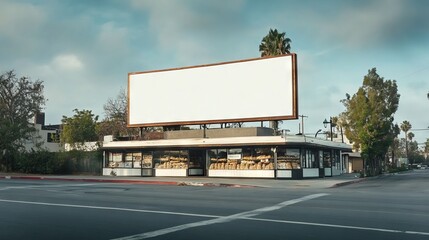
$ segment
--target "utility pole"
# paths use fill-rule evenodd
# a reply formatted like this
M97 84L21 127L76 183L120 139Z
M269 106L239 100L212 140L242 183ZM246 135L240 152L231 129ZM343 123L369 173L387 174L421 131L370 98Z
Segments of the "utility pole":
M304 118L308 118L308 116L302 115L298 115L301 119L301 128L302 132L301 130L302 135L306 135L304 133Z

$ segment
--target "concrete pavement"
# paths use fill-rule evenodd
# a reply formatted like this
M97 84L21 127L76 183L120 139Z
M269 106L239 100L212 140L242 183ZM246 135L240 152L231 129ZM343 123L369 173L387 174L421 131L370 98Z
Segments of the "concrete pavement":
M366 180L362 178L357 178L358 174L344 174L340 176L320 178L297 180L273 179L227 178L192 177L128 177L106 176L74 175L41 175L33 174L11 173L0 173L0 179L17 179L40 180L74 181L91 182L123 183L136 184L165 185L188 186L219 187L233 187L248 188L253 187L276 188L320 188L318 189L338 187Z

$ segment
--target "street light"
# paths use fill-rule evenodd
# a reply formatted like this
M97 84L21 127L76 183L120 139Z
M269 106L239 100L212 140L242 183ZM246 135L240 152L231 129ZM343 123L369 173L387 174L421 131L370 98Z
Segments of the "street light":
M322 129L320 129L316 132L315 137L316 138L318 134L318 133L322 131Z
M329 121L326 120L326 118L323 122L325 129L329 123L330 129L330 133L331 141L333 141L333 133L332 128L336 126L336 124L332 122L332 118L331 116Z

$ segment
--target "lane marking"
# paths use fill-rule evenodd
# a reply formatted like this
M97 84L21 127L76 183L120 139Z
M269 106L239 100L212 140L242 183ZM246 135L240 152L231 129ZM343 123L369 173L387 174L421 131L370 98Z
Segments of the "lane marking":
M232 221L237 219L277 223L290 224L314 226L323 227L336 228L349 229L381 232L394 233L398 233L429 236L429 232L425 232L389 229L365 227L352 226L348 225L329 224L308 222L296 221L281 220L258 218L251 217L257 212L263 209L268 212L271 209L275 210L288 205L295 204L298 199L286 201L276 205L269 207L262 208L251 211L241 213L228 216L201 214L184 213L178 212L161 211L138 209L121 208L111 207L105 207L85 205L60 204L40 202L24 201L0 199L0 202L10 203L25 204L59 207L82 208L100 210L108 210L119 211L134 212L158 214L175 215L208 218L214 218L210 221L215 221L211 224ZM309 200L315 198L314 196L309 198L310 195L301 199ZM134 239L129 237L119 238L117 239ZM208 225L207 223L203 225L197 225L193 227ZM133 238L137 240L142 238ZM235 215L236 219L232 219ZM217 220L222 218L222 221ZM207 222L206 220L201 222Z
M291 224L302 225L317 226L324 227L339 228L352 229L359 230L376 231L380 232L397 233L413 234L424 235L429 235L429 232L407 231L391 229L378 228L364 227L346 225L330 224L319 223L305 222L298 221L278 220L272 219L256 218L245 218L243 219L257 221L269 222L282 223Z
M48 206L60 207L81 208L89 209L104 210L110 210L119 211L134 212L149 213L162 214L175 215L188 216L197 217L214 218L218 218L223 216L213 215L201 214L183 213L179 212L159 211L154 210L134 209L125 208L109 207L94 206L86 205L62 204L40 202L24 201L14 200L0 199L0 202L12 203L25 204L37 205Z
M13 189L24 189L41 188L48 188L52 187L56 188L61 187L86 186L99 185L101 184L89 183L87 184L65 184L47 185L36 185L18 186L12 186L0 188L0 191L8 190Z
M309 200L325 196L330 194L323 193L318 194L314 194L299 198L282 202L273 206L265 207L254 210L244 212L227 216L221 217L214 219L197 222L180 225L172 227L144 233L124 237L113 239L114 240L134 240L145 239L159 236L164 235L175 232L197 227L204 226L221 223L225 223L239 219L248 218L265 213L271 211L277 210L290 205Z

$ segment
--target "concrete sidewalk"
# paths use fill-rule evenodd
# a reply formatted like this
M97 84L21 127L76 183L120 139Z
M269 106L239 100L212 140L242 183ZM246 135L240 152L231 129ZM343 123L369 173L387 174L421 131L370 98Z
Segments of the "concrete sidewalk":
M166 185L187 186L221 187L251 188L252 187L277 188L317 188L321 189L326 188L330 188L343 186L366 180L367 179L358 178L356 174L344 174L340 176L311 179L296 180L268 179L229 178L190 177L127 177L105 176L73 175L41 175L33 174L11 173L0 173L0 179L17 179L40 180L74 181L89 182L123 183L134 184Z

